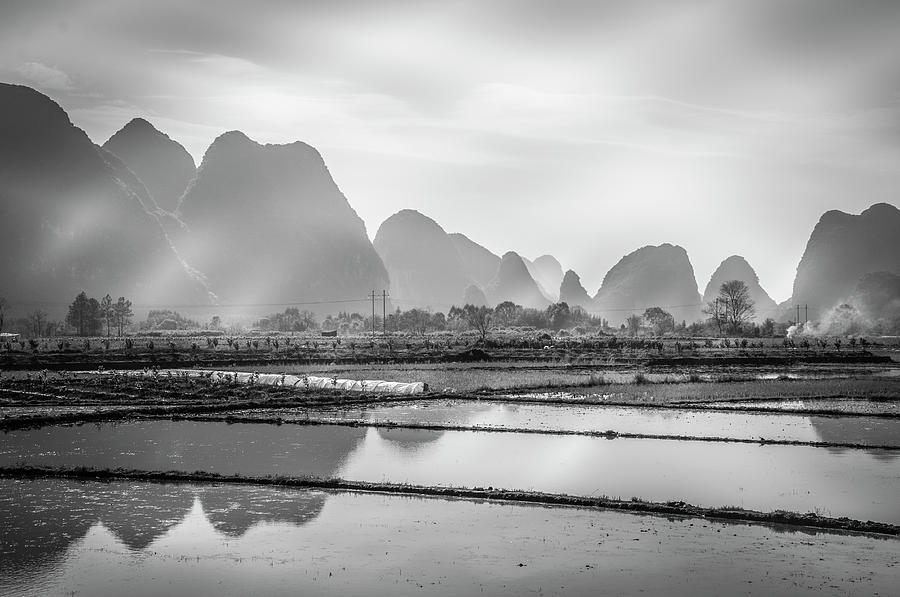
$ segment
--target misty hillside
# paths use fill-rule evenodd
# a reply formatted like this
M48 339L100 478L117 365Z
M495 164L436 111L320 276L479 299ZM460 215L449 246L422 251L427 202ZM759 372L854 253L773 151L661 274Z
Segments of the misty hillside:
M183 146L155 128L144 119L135 118L118 131L104 144L103 148L117 156L139 178L155 201L162 209L172 212L177 208L179 200L196 173L196 168L193 159Z
M559 300L558 290L563 279L563 272L562 267L558 260L551 255L543 255L532 261L522 258L528 268L531 275L538 284L548 299L554 302Z
M900 329L900 276L894 273L881 271L866 274L859 280L847 302L854 306L869 326L882 326L885 330Z
M391 216L382 223L374 239L374 245L389 274L391 298L404 308L425 307L445 311L452 305L462 305L465 291L471 280L465 273L462 261L452 240L440 225L430 218L416 211L405 209Z
M762 322L767 318L776 316L777 304L761 286L756 272L742 256L732 255L723 261L714 272L704 292L703 299L705 305L715 300L723 283L733 280L741 280L747 285L750 297L755 302L755 321Z
M466 275L484 289L494 280L500 263L500 258L489 250L460 233L450 233L450 238L457 250L462 261Z
M701 317L700 298L692 265L684 248L666 243L658 246L645 246L623 257L606 275L594 300L594 311L615 325L625 320L633 308L639 316L646 307L658 306L673 314L677 321L695 321Z
M286 303L364 299L370 291L388 287L387 272L367 236L364 224L336 185L319 153L309 145L299 142L286 145L260 145L240 132L232 131L219 136L207 150L196 177L181 201L179 212L188 229L177 241L188 261L206 275L212 290L224 303ZM308 306L315 310L360 309L366 302Z
M840 302L852 293L858 281L866 274L879 271L900 274L900 210L890 204L880 203L870 207L857 216L834 210L826 212L815 226L799 264L793 287L792 299L783 304L789 309L793 304L809 304L811 319Z
M489 302L494 305L507 301L526 307L544 309L551 303L543 294L530 274L524 261L517 253L511 251L504 254L499 265L495 278L488 287L486 293Z
M127 296L136 302L203 302L208 298L202 284L181 261L169 242L155 213L157 207L142 185L120 161L94 145L82 130L74 126L60 106L44 95L28 87L0 84L0 201L4 210L0 225L2 248L0 275L7 298L14 300L47 301L48 310L58 315L82 289L95 296Z
M483 290L478 285L472 284L465 289L463 300L463 305L472 305L477 307L488 306L487 298Z
M567 303L570 307L579 306L591 312L594 308L593 301L586 290L582 285L578 274L572 270L568 270L565 274L560 284L559 291L559 301Z

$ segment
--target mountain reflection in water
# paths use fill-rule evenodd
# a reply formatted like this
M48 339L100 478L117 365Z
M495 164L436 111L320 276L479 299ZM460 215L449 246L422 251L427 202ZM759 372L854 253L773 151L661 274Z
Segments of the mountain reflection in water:
M897 434L897 421L893 419L868 417L810 416L810 423L822 442L831 443L845 443L849 442L873 445L896 445L900 439ZM869 450L868 453L877 459L886 462L890 462L900 457L900 450ZM829 447L828 450L833 453L844 453L848 448L834 447Z
M99 483L46 479L30 480L0 479L0 525L3 531L0 541L0 560L4 565L0 588L15 586L37 574L55 570L62 564L71 545L83 540L93 529L102 528L124 547L135 552L145 550L174 527L192 518L201 518L218 534L236 539L259 523L281 523L301 526L315 519L322 512L328 493L314 490L288 490L238 485L197 485L121 482Z

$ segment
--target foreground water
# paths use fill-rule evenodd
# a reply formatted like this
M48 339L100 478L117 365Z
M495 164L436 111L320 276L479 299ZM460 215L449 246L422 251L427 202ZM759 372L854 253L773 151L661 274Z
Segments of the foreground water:
M258 411L250 410L235 411L229 414L244 417L257 416L290 420L314 419L341 422L355 421L365 423L387 422L509 429L529 429L545 431L615 431L620 433L698 437L721 437L756 440L763 438L770 440L856 444L872 446L900 446L900 419L868 417L847 417L712 411L708 409L666 409L639 407L559 405L532 404L465 400L435 400L366 405L354 408L287 409Z
M894 452L790 446L642 439L605 439L592 437L458 431L393 430L357 427L219 423L213 422L153 420L136 422L95 424L10 431L0 436L0 466L20 464L193 471L198 470L220 473L334 476L350 480L444 486L488 487L660 501L676 500L709 507L736 506L765 511L780 509L900 524L900 463Z
M0 595L221 595L399 595L428 593L441 595L510 594L718 595L722 593L756 595L890 595L895 589L900 556L898 539L809 532L761 526L629 514L609 511L383 495L279 489L271 487L1 479L0 484Z

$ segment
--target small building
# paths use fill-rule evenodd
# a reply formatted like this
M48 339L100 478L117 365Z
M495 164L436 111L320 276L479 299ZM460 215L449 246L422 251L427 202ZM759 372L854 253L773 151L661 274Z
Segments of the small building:
M3 344L7 342L20 342L20 334L16 333L7 333L3 332L5 333L0 333L0 344Z

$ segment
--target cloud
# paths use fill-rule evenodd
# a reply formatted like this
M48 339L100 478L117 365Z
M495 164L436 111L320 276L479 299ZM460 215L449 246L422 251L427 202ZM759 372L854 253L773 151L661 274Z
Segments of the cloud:
M16 70L20 75L30 83L43 90L62 91L72 90L74 87L73 82L67 74L58 68L51 67L39 62L27 62L17 67Z

